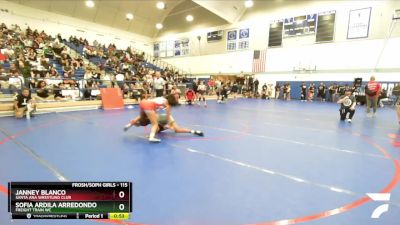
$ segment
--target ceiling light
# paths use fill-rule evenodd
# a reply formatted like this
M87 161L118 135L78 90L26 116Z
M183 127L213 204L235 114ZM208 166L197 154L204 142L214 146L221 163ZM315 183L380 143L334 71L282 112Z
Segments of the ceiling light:
M134 17L132 13L127 13L126 16L127 20L132 20Z
M254 3L252 0L246 0L245 3L244 2L246 8L249 8L253 7Z
M186 17L186 21L191 22L192 22L194 18L193 17L192 15L187 15Z
M156 7L159 9L165 9L165 3L163 2L157 2Z
M92 8L96 5L95 4L94 1L90 0L87 0L85 3L87 7Z
M157 23L156 26L156 28L160 30L161 28L162 30L163 26L161 23Z

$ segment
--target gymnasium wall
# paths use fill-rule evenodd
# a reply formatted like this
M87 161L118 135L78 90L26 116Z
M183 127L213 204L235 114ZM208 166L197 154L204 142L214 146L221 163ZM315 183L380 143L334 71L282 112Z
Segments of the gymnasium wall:
M267 48L266 73L284 72L290 73L295 66L310 67L316 66L317 70L334 73L338 71L371 70L375 68L400 72L400 65L396 59L396 50L400 44L400 22L394 25L393 32L389 41L385 43L385 39L391 23L394 9L400 9L400 1L297 1L289 1L284 4L278 4L274 5L273 1L264 1L273 5L267 11L254 7L251 15L245 14L241 21L236 24L202 29L170 36L161 37L156 40L169 40L186 37L190 39L191 56L166 58L164 60L179 67L190 67L193 74L207 74L251 72L252 65L252 54L248 51L226 52L226 36L220 42L207 43L206 32L221 29L227 30L231 28L250 28L250 49L266 49L268 41L268 31L269 21L289 17L332 10L336 10L336 19L334 41L330 43L316 44L314 35L290 38L283 38L282 47L272 48ZM348 40L347 34L349 15L350 10L363 8L372 6L371 19L368 38ZM211 66L205 69L204 64L210 65L217 64L219 66ZM201 40L196 39L200 34ZM382 51L386 43L385 51ZM222 59L216 59L222 55Z
M152 39L144 36L135 34L121 30L69 17L54 13L44 11L32 8L6 1L0 0L0 9L9 9L9 13L0 11L0 23L3 22L7 25L16 24L20 25L21 29L25 29L28 25L33 29L43 30L49 34L56 34L60 33L64 38L69 38L69 36L74 35L78 37L84 37L91 43L95 40L101 43L109 44L110 43L115 43L117 47L124 48L131 46L135 48L149 53L152 52Z

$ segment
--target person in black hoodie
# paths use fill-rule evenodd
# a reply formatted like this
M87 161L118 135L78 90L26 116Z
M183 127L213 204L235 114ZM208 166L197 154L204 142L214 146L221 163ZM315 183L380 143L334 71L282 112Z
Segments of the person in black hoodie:
M36 109L36 105L34 99L32 98L30 90L27 88L23 88L21 94L18 94L15 98L14 103L15 117L18 118L22 118L26 112L27 119L29 119L31 115Z
M321 82L318 88L318 92L317 97L320 98L321 101L324 102L326 101L326 87L324 83L322 82Z
M307 93L307 86L304 81L300 86L301 91L300 95L301 93L301 101L306 101Z

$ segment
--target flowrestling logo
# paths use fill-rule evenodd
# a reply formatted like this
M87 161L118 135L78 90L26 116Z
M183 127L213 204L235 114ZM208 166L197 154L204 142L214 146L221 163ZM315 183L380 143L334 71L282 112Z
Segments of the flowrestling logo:
M373 201L384 202L389 202L391 194L389 193L367 193L367 196L373 200ZM371 218L375 219L379 219L382 214L389 211L389 204L384 204L380 205L372 212L371 217Z

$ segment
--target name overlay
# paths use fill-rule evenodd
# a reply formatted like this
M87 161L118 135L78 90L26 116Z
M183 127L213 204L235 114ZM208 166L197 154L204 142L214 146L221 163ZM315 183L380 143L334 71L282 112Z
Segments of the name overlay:
M8 203L8 209L12 219L120 219L124 220L129 218L132 211L132 182L9 182L8 187L9 196Z

